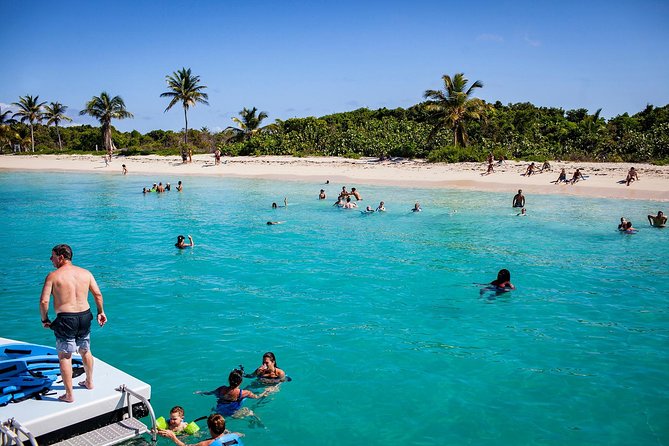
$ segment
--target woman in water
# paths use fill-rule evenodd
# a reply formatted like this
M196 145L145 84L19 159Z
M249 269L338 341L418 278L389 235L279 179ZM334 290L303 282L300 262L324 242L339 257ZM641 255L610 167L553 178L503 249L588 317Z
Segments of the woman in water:
M228 381L229 385L224 385L210 392L201 392L206 395L211 394L216 395L217 401L216 412L224 416L233 416L239 412L242 407L244 399L249 398L256 399L265 397L273 389L268 389L259 395L257 395L250 391L239 389L243 379L243 369L236 369L229 373Z
M175 243L175 246L180 249L185 249L185 248L194 246L194 243L192 238L190 234L189 236L188 234L189 244L185 244L185 238L183 235L179 235L177 239L177 243Z
M493 286L499 291L507 291L515 289L515 287L510 281L510 272L506 269L502 269L498 272L497 279L493 281L489 284Z
M262 365L255 370L251 376L258 377L261 381L266 380L276 382L284 381L286 379L286 375L284 371L277 366L275 355L271 352L266 352L262 358Z
M416 202L414 208L410 211L415 212L421 212L422 210L420 203Z
M383 201L381 201L379 205L376 209L377 212L384 212L386 211L385 206Z

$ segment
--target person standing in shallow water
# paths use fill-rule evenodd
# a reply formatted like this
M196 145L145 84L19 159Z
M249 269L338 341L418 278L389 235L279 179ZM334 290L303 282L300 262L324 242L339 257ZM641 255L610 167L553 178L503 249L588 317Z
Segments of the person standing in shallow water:
M87 380L78 383L88 389L93 389L93 371L94 359L90 350L90 328L93 318L88 301L89 290L93 295L97 309L97 320L101 328L108 321L103 308L103 297L93 275L88 270L72 265L72 250L68 245L62 244L53 247L50 259L56 270L47 275L42 289L39 308L43 327L52 329L55 335L61 375L65 393L57 398L65 402L74 402L72 377L72 354L78 351L82 358ZM50 321L48 315L50 298L53 294L54 301L54 309L57 315L55 321Z
M517 194L514 196L513 201L513 207L518 207L522 208L525 207L525 198L523 194L522 195L522 190L519 189Z

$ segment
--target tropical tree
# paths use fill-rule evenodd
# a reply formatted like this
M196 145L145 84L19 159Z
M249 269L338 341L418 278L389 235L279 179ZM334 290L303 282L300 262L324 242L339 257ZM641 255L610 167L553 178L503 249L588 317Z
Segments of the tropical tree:
M45 106L45 111L43 117L47 120L46 124L49 125L54 124L57 132L59 148L62 152L62 144L61 137L58 124L62 121L72 122L72 119L65 115L65 111L66 111L68 107L58 102L51 102L50 105Z
M267 112L263 111L259 112L255 106L251 109L243 108L243 110L239 112L241 118L233 117L232 119L239 127L236 132L239 136L239 139L247 140L261 131L272 125L264 127L260 127L262 121L268 117Z
M15 112L12 118L19 117L21 122L28 122L30 127L32 153L35 151L34 136L34 124L39 123L42 119L42 107L46 102L38 103L39 96L33 96L27 95L19 98L19 102L12 104L18 107L19 111Z
M166 76L166 81L170 90L161 94L160 97L167 97L172 99L165 110L166 112L179 102L183 105L184 112L185 123L184 142L186 148L188 143L187 137L188 131L188 126L187 111L191 106L195 106L198 102L208 105L208 95L202 91L208 87L200 84L200 77L192 74L190 69L183 68L175 72L171 75ZM192 161L192 150L189 150L189 160Z
M467 140L466 125L468 121L481 119L489 108L483 100L471 97L474 89L483 87L483 83L477 80L467 89L468 82L463 73L456 73L452 79L449 75L443 75L444 91L438 90L425 90L424 97L429 100L425 107L431 114L431 118L435 121L434 128L427 139L432 140L441 128L447 127L453 130L453 145L466 146Z
M10 111L12 110L5 110L3 113L1 107L0 110L0 125L5 125L14 124L16 121L10 117L9 117L12 112Z
M101 124L105 149L110 157L115 148L112 137L111 119L119 119L132 118L133 114L126 110L124 101L119 95L111 98L107 92L102 92L99 97L95 96L86 104L86 108L80 111L80 115L89 115L99 120Z

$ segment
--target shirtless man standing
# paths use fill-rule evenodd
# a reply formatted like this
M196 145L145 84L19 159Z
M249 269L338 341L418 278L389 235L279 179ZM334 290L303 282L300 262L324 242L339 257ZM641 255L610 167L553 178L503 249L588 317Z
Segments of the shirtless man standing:
M88 291L93 294L97 309L97 320L100 326L104 326L107 320L103 307L103 297L93 275L88 270L72 265L72 250L68 245L62 244L53 247L50 259L56 270L47 275L41 294L39 306L43 327L54 330L60 366L60 370L66 394L59 396L59 400L70 403L74 401L72 378L72 354L78 351L82 358L87 379L78 384L89 389L93 389L93 368L94 360L90 350L90 326L93 318L88 301ZM48 318L49 302L52 294L54 298L54 307L57 317L53 322Z
M522 195L522 190L518 190L518 192L513 198L513 207L518 207L522 208L525 207L525 198L523 194Z

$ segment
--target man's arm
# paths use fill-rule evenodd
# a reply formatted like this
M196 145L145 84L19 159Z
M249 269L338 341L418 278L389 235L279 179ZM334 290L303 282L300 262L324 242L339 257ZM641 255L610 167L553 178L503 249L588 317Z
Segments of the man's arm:
M100 326L104 326L107 321L103 306L103 297L96 281L93 275L91 273L90 277L89 290L93 295L96 304L97 312L97 319Z
M44 328L49 328L51 324L48 316L49 304L53 286L51 278L51 273L46 278L43 287L40 298L39 309L42 323Z

